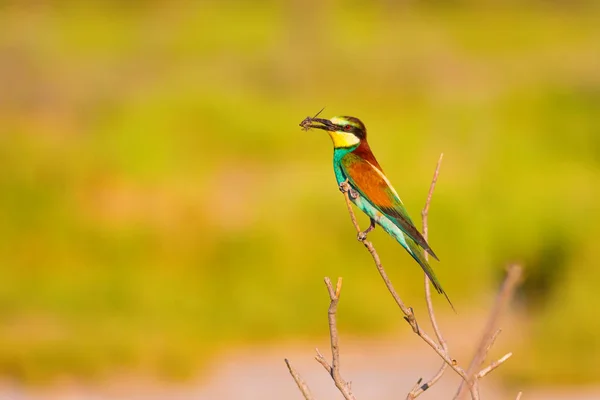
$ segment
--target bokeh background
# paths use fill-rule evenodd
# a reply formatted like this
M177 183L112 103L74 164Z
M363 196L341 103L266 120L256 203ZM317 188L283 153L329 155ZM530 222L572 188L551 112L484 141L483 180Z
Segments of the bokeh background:
M202 379L224 352L303 341L310 359L314 340L326 343L326 294L321 278L343 276L345 283L339 325L343 336L376 341L385 335L413 341L363 248L358 244L331 169L331 140L321 131L302 132L297 123L326 106L323 116L354 115L366 122L372 148L416 221L419 217L438 156L443 151L445 158L430 215L430 242L442 261L433 265L459 312L456 318L441 296L434 299L447 328L475 338L509 261L525 265L525 280L512 307L502 348L516 353L494 378L507 387L596 384L600 383L600 321L598 317L600 272L600 3L593 1L232 1L157 1L3 2L0 6L0 377L21 385L43 387L64 378L98 383L132 373L167 382ZM422 272L393 240L377 230L371 236L399 292L409 303L422 310Z

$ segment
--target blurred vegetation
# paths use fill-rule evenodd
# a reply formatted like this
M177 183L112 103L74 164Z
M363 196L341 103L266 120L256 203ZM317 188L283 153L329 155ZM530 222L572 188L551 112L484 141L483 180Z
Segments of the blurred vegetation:
M325 334L323 276L345 277L342 329L360 335L379 334L399 327L394 308L366 254L357 243L331 168L331 143L322 131L301 132L298 122L326 105L325 116L356 115L368 125L371 147L417 221L437 158L443 150L445 159L430 216L430 242L442 261L434 266L461 314L479 301L489 301L509 260L525 261L527 278L519 299L524 320L519 360L505 368L517 380L572 383L597 380L600 346L597 285L600 280L600 118L600 9L596 2L430 2L294 1L286 2L203 1L199 2L25 2L0 6L0 340L0 374L36 383L66 374L92 378L134 369L180 379L194 372L226 346ZM396 243L377 230L372 236L399 291L411 303L421 307L421 271ZM439 298L440 310L450 311Z

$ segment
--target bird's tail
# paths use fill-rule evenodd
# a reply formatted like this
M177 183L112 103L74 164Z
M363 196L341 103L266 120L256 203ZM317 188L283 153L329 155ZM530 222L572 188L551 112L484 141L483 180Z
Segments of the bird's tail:
M414 241L407 237L406 240L410 250L409 252L413 258L417 261L422 268L432 284L435 289L439 294L443 294L454 311L456 311L453 305L445 291L443 289L437 277L425 257L423 249L417 245Z

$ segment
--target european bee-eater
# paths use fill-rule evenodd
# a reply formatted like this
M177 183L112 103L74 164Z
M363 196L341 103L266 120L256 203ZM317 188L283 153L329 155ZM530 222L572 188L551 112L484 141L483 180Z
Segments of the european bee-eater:
M305 129L315 128L327 131L333 142L334 149L333 166L338 186L347 181L350 188L349 196L353 203L370 218L370 227L359 234L359 239L364 240L369 232L375 228L376 224L380 226L390 235L398 241L422 268L429 278L437 292L444 295L452 307L452 304L443 289L433 270L423 255L425 250L438 261L437 257L412 221L396 191L392 186L373 154L367 141L367 133L365 125L356 117L343 116L330 119L314 118L307 117L300 125Z

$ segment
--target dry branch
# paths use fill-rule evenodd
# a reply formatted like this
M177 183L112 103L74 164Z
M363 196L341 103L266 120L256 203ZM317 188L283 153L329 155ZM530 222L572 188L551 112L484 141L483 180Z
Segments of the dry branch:
M447 343L442 334L437 322L434 311L431 296L430 280L426 274L424 274L425 294L428 312L431 323L438 342L445 354L449 357L449 351ZM443 159L443 153L441 153L437 163L436 168L431 183L426 202L421 214L423 227L423 237L428 242L428 217L430 205L434 190L438 179L440 167ZM414 387L407 395L407 400L411 400L417 397L432 386L442 377L448 366L447 362L443 362L437 373L428 381L421 385L422 378L418 380ZM424 252L425 259L428 260L429 254Z
M448 346L439 328L435 315L431 298L430 281L425 274L425 290L428 313L437 341L433 339L419 327L413 309L406 306L395 290L381 263L379 256L372 243L367 240L367 233L371 231L374 226L372 220L369 228L365 231L361 231L352 207L352 199L356 199L358 193L346 182L340 183L340 191L343 193L351 220L357 232L357 238L369 252L388 290L404 315L404 319L408 322L414 332L433 349L444 362L437 373L428 381L422 384L422 378L418 380L414 387L407 395L407 399L411 400L416 398L439 380L449 365L462 379L456 398L468 390L472 400L479 400L478 381L510 358L512 353L507 354L501 358L492 362L489 366L477 372L482 364L500 332L496 327L499 318L514 293L514 290L520 279L521 267L515 264L509 267L507 276L499 293L478 348L467 372L450 356ZM336 320L336 315L342 283L342 278L338 278L335 291L329 278L325 278L330 300L328 315L332 356L331 365L317 348L317 354L315 358L326 370L331 376L336 386L346 400L355 400L351 390L350 382L346 382L340 374L339 355L339 344ZM428 213L432 197L438 178L440 166L443 158L443 152L439 158L422 214L423 222L423 237L428 241ZM313 400L306 384L286 359L286 363L291 374L306 400ZM517 400L519 400L522 393L518 393ZM427 251L424 256L428 258Z
M316 359L329 373L334 381L335 385L342 394L346 400L355 400L351 390L350 383L345 381L342 377L340 371L339 348L339 343L336 320L337 307L341 291L342 283L342 277L338 278L337 284L334 291L330 278L324 278L330 298L330 305L328 311L328 315L330 335L330 341L332 356L332 361L330 365L323 355L316 349L317 354Z
M315 400L308 386L299 374L292 366L288 359L284 359L285 362L291 375L296 383L303 396L307 400Z
M497 327L500 318L514 294L514 292L521 279L522 271L522 267L517 264L512 264L507 269L507 274L499 292L485 327L479 344L467 371L468 381L471 385L476 384L477 377L480 373L477 372L483 363L498 334L500 333ZM464 395L466 390L464 383L462 381L454 398L457 399Z
M517 395L516 400L520 400L522 396L523 392L521 390Z
M502 364L512 356L512 352L509 352L498 360L494 361L486 368L485 368L479 372L476 376L477 379L482 378Z

